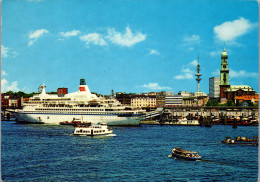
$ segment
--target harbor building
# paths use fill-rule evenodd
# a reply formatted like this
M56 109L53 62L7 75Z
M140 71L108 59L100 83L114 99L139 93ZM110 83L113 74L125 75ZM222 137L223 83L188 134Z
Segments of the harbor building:
M249 102L250 102L255 105L257 104L258 106L259 102L259 95L257 94L253 95L249 95L237 96L235 96L234 100L235 98L235 104L238 105L243 106L247 106Z
M182 91L178 92L178 95L181 95L183 99L182 104L182 105L187 106L197 105L196 104L196 103L194 99L193 94L187 91Z
M165 99L165 106L168 107L182 106L183 102L183 96L179 95L174 95L173 92L167 92Z
M156 103L157 107L161 107L165 105L165 101L166 93L165 91L160 91L162 92L157 92L156 95Z
M1 94L1 106L2 108L6 108L9 107L9 96L5 96L3 92Z
M210 78L209 79L209 95L210 99L219 99L220 95L220 77L212 77Z
M63 95L68 94L68 88L63 88L65 87L61 88L58 88L57 91L58 96L59 95Z
M116 98L121 104L130 106L131 104L131 95L132 95L134 94L127 93L117 92L116 94Z
M142 94L140 95L132 95L131 98L131 106L135 108L140 108L149 110L151 109L155 109L157 105L156 104L156 95L146 95Z

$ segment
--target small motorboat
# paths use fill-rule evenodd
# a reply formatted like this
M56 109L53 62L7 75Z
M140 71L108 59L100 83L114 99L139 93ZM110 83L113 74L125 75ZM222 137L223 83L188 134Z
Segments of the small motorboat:
M74 131L74 135L81 135L92 136L105 135L112 134L113 132L113 130L108 128L107 124L103 123L99 123L101 124L91 125L80 125L76 126L75 130Z
M244 137L237 136L239 137L234 138L236 139L231 139L230 137L226 137L226 139L221 142L223 143L229 144L233 144L248 145L258 145L258 136L254 136L253 139Z
M63 121L58 124L63 125L71 125L76 126L80 124L85 124L89 122L83 121L80 119L73 119L73 120L69 122L70 121Z
M202 158L198 153L198 152L191 151L182 149L179 147L175 147L177 148L172 149L172 156L179 158L185 159L188 160L200 160Z

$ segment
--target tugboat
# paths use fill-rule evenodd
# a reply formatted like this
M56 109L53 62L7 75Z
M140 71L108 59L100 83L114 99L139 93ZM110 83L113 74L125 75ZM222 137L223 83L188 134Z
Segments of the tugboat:
M172 156L179 158L181 158L187 160L200 160L202 157L197 153L199 152L195 152L187 150L182 149L179 147L175 147L177 148L172 149Z
M237 136L239 137L234 138L236 139L231 139L230 137L226 137L226 139L221 142L223 143L229 144L233 144L248 145L258 145L258 136L254 136L253 139L244 137Z
M81 135L92 136L105 135L112 134L113 132L113 130L108 128L106 124L104 123L100 123L102 124L92 125L79 125L76 127L74 131L74 135Z

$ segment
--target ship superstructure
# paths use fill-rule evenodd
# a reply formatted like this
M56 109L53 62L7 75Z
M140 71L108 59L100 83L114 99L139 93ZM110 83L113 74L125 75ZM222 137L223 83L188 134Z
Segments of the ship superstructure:
M67 94L61 96L56 94L47 94L45 90L46 86L44 85L41 86L41 93L36 95L32 96L22 109L13 111L12 112L18 122L34 123L57 124L64 121L71 121L77 119L93 123L105 123L108 125L139 125L141 119L145 111L132 109L130 106L123 106L120 102L115 99L111 98L107 99L103 97L99 97L96 95L91 93L84 79L80 79L79 91Z

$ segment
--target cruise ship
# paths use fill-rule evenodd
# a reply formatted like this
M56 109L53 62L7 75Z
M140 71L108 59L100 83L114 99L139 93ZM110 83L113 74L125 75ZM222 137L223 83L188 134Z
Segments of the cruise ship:
M145 110L140 110L134 109L130 106L124 106L118 101L114 98L110 98L108 99L101 96L99 98L96 94L92 94L86 84L85 79L80 79L80 83L78 92L71 93L62 95L54 94L47 94L45 90L46 86L42 84L40 93L29 98L28 103L25 103L23 109L15 110L11 111L15 118L17 122L30 123L53 124L58 124L65 121L81 120L83 122L90 122L93 124L101 123L105 123L108 125L139 125L142 118L145 113Z

